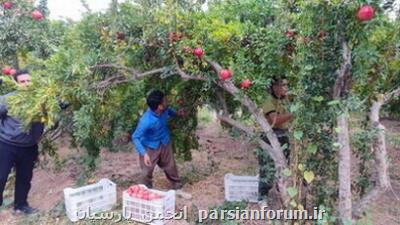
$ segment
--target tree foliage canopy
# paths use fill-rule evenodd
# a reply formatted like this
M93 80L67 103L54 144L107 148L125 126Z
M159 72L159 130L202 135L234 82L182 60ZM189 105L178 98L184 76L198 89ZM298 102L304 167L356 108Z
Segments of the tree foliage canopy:
M294 180L294 188L299 188L305 180L312 182L309 191L314 203L332 208L336 201L337 163L336 153L340 144L336 140L337 129L336 116L346 113L354 118L351 138L354 153L367 163L371 159L370 142L373 132L365 125L371 103L378 97L400 87L400 21L389 18L380 7L381 1L368 1L375 9L375 17L369 21L359 21L356 17L357 10L367 1L305 1L231 0L208 1L206 11L204 1L185 0L145 1L138 0L124 3L113 2L105 13L88 12L82 20L76 23L54 22L47 19L35 22L28 14L34 7L30 1L20 1L10 10L3 9L0 19L0 54L3 64L28 67L35 77L33 85L10 98L11 105L10 113L24 120L26 125L33 121L42 121L49 127L60 124L65 131L71 132L77 144L85 147L94 160L102 147L116 148L113 141L125 134L131 132L145 108L145 95L156 87L168 93L172 107L183 107L189 112L186 118L172 123L174 142L178 156L190 160L190 149L197 148L197 106L209 105L218 110L227 110L231 117L241 121L251 119L249 111L238 101L238 97L247 96L260 107L268 93L267 89L273 77L285 76L289 79L291 104L288 110L295 116L290 127L294 144L290 170L285 173ZM233 71L232 82L237 85L245 79L250 79L253 83L250 89L241 89L238 96L231 96L218 85L218 75L211 67L209 60L218 62L222 67ZM343 43L347 44L351 52L350 85L338 98L333 95L339 69L343 62ZM371 171L365 168L354 185L363 190L368 189L369 185L367 177ZM5 77L0 88L2 95L14 88L10 78ZM201 80L186 80L179 76L179 70L190 76L202 76ZM293 193L291 205L296 207L302 204L300 197ZM58 99L72 105L64 112L58 106ZM202 48L204 55L200 58L193 54L193 48ZM221 93L223 98L217 98Z

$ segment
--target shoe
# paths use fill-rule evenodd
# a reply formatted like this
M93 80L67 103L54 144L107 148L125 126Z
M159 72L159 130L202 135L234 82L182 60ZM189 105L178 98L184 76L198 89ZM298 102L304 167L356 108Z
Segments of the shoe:
M15 208L14 210L14 214L18 215L21 214L25 214L25 215L37 213L39 210L35 208L33 208L29 206L22 206L24 207Z
M180 189L179 189L177 190L176 191L176 195L183 198L187 200L191 200L192 199L192 195L189 193L185 192Z

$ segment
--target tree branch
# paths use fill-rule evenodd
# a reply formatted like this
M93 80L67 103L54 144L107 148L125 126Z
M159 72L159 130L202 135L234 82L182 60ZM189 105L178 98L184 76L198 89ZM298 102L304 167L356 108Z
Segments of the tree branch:
M400 87L398 87L392 91L388 93L384 94L384 104L386 104L391 101L391 100L400 96Z
M337 77L334 88L333 93L333 98L337 98L343 95L347 91L349 84L349 80L348 78L351 67L351 55L347 42L343 42L342 45L343 50L342 55L344 61L341 67L341 68L336 71Z
M180 69L178 65L176 69L176 70L179 75L180 75L182 79L187 80L194 80L205 81L209 80L207 78L200 75L190 75L186 73L181 69Z
M227 104L222 92L222 91L217 90L216 93L216 95L221 104L222 111L224 116L230 115L229 114L229 112Z
M90 69L103 68L113 68L125 70L131 73L131 77L128 77L124 75L118 74L117 74L106 79L95 85L95 89L102 90L106 89L114 85L119 84L126 83L138 80L148 76L161 73L167 70L170 67L164 67L147 71L142 73L138 72L138 70L120 65L116 64L102 64L91 67L90 68ZM176 73L181 76L182 79L187 80L192 80L207 81L207 78L200 75L190 75L186 73L181 69L178 66L176 69Z
M358 202L354 204L352 209L352 213L354 217L359 218L361 217L363 213L369 205L377 199L383 192L380 187L374 187L374 188L361 198Z
M370 109L370 124L371 128L377 131L377 134L373 141L373 145L372 146L374 154L375 162L375 168L378 177L376 186L369 192L361 198L358 202L354 204L353 209L353 215L356 217L360 217L370 204L377 199L380 195L391 187L389 172L389 166L387 158L387 153L385 135L385 128L380 122L380 118L379 114L381 108L388 99L387 96L389 95L380 95L377 97L377 101L374 101ZM390 92L395 94L396 91Z
M113 63L109 64L100 64L93 66L89 67L90 70L92 70L106 68L113 68L123 70L125 70L133 74L139 74L140 72L133 68L128 67L118 64Z
M217 119L218 119L225 122L238 129L244 132L248 135L251 136L255 136L256 134L254 130L250 127L246 126L235 120L226 116L217 114Z
M136 74L133 74L133 76L124 80L118 81L115 83L117 84L129 82L138 80L143 78L149 76L161 73L167 70L169 68L167 67L163 67L161 68L155 69L148 71Z
M103 90L108 88L113 85L125 83L138 80L147 76L150 76L156 74L161 73L166 70L167 70L168 67L163 67L161 68L155 69L141 73L132 72L132 76L131 77L127 77L123 75L118 74L110 77L105 80L102 81L96 85L95 84L95 88L99 90L103 89ZM130 70L131 71L136 71L135 69L131 68L125 68ZM105 65L108 66L110 65Z
M337 117L337 125L340 130L337 134L337 138L340 145L338 153L338 166L339 188L338 211L339 216L341 220L339 224L344 224L348 221L352 221L352 204L351 181L351 153L349 133L348 116L343 113ZM343 50L342 55L344 61L341 66L336 72L337 76L333 92L333 99L344 97L349 90L351 62L351 54L347 42L343 40L342 46Z
M351 151L349 138L349 134L348 117L343 114L337 117L337 125L340 130L337 135L340 146L338 153L338 164L339 188L339 192L338 209L339 215L342 221L341 224L345 224L345 221L351 221L352 217L352 204L351 181Z
M239 89L229 80L227 81L218 81L217 84L224 89L229 93L238 98L238 99L250 112L259 124L271 143L272 147L270 154L274 161L277 165L277 169L286 168L287 166L287 162L282 150L279 142L271 127L266 119L262 113L258 108L254 102L247 96L241 94ZM205 59L218 74L222 68L219 64L213 61Z
M235 120L223 115L219 115L218 113L217 118L220 120L231 125L231 126L236 128L244 132L249 136L252 137L257 136L257 134L255 130ZM259 138L257 140L260 145L262 149L266 149L270 152L272 148L271 145L268 144L263 140Z
M273 160L275 164L276 169L276 173L279 178L278 181L278 185L281 199L284 205L287 206L290 199L287 193L288 179L282 176L282 171L288 167L287 162L280 144L277 138L270 125L262 113L254 102L246 95L242 94L238 88L229 80L225 81L217 81L218 86L219 86L238 99L249 111L255 119L260 126L263 131L266 135L268 139L271 144L271 147L264 142L260 143L261 147L266 150ZM217 63L213 61L206 58L206 61L218 75L221 70L223 68Z

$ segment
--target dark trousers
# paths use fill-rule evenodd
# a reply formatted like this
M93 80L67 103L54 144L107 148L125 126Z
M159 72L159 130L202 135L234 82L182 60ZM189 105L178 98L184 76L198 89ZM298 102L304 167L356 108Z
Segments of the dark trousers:
M14 208L19 208L28 205L27 199L29 191L31 187L31 182L33 174L33 170L35 162L38 156L38 146L26 147L18 147L14 146L1 142L0 143L0 207L3 202L3 192L5 188L9 173L11 172L12 167L15 167L16 173L15 189L14 198Z
M142 156L139 157L140 165L142 172L141 183L145 185L149 188L152 188L153 184L152 180L153 178L153 172L156 165L158 165L164 172L169 181L173 184L173 189L180 189L182 186L181 180L179 176L171 145L171 144L167 145L160 145L159 149L154 150L150 149L147 149L146 152L149 156L151 161L151 166L146 166L144 163L144 157Z
M274 164L274 162L270 156L267 152L261 149L260 149L258 153L259 173L259 200L265 199L268 194L269 190L273 187L273 183L275 182L275 176L276 172ZM285 149L284 150L284 154L287 159L289 158L289 141L288 136L280 134L277 134L278 138L278 140L283 147L286 143L287 148ZM262 139L269 144L270 144L268 138L264 136Z

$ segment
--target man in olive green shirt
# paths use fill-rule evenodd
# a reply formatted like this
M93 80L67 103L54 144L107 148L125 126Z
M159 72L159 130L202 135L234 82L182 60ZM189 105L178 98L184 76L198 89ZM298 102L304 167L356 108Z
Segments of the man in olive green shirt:
M284 149L284 153L287 159L289 156L289 140L287 134L289 123L293 116L288 112L286 108L288 104L287 94L288 90L288 84L287 80L283 78L274 79L274 80L270 89L269 95L263 105L262 109L265 116L269 123L272 127L281 145ZM268 153L264 151L260 151L258 156L259 160L259 172L260 176L259 189L259 200L264 201L269 191L272 187L273 183L275 179L275 170L274 163ZM263 140L270 144L268 139L263 135Z

